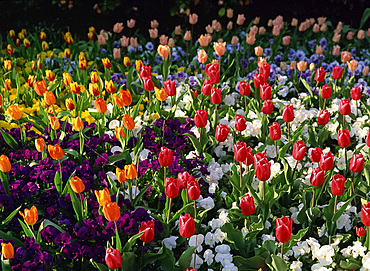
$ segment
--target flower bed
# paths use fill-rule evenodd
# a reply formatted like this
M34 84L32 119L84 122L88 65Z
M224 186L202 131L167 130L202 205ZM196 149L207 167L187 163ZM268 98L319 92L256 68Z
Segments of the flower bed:
M370 269L369 253L370 215L369 206L370 171L368 159L369 137L369 51L370 31L356 30L340 23L335 27L324 18L309 19L299 24L294 18L289 24L280 16L271 21L267 27L259 26L258 17L245 28L243 15L235 16L230 9L226 14L230 21L224 31L217 19L205 28L208 33L195 41L191 31L177 26L170 39L163 35L158 39L158 22L151 22L149 43L136 33L134 37L121 36L125 29L122 23L115 24L112 34L102 30L98 36L92 26L89 30L88 41L78 41L68 32L63 35L63 47L51 49L46 33L8 32L7 47L2 53L3 61L0 98L0 160L1 260L3 270L110 270L183 270L187 269L206 270L364 270ZM190 14L189 25L197 24L197 16ZM135 21L127 21L128 33L135 27ZM367 9L361 23L365 23Z

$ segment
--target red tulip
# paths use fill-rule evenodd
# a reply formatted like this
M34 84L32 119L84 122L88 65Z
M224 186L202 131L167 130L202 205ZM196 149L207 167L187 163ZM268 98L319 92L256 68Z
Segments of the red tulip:
M254 163L254 157L252 152L252 148L251 147L247 147L247 157L245 161L243 163L248 165L248 166Z
M245 130L247 126L246 125L246 121L243 115L235 115L235 129L240 132L241 132Z
M369 202L365 204L363 204L363 206L361 210L361 219L362 223L366 226L370 226L370 202Z
M358 237L362 237L366 235L367 229L363 227L356 227L356 234Z
M205 79L201 88L201 90L202 94L207 96L211 94L212 85L210 80L206 79Z
M350 91L351 99L356 100L360 100L361 98L361 89L358 87L353 87Z
M201 193L198 180L197 182L196 180L189 182L187 184L187 190L188 196L190 200L197 200L199 197Z
M366 139L366 144L369 148L370 146L370 131L369 129Z
M266 115L268 115L272 113L273 111L273 102L270 100L265 100L262 107L261 112Z
M323 67L321 67L317 69L315 76L315 80L318 82L322 82L324 81L326 72Z
M312 162L316 162L316 163L320 162L321 155L323 154L322 150L318 147L317 147L313 149L312 150L310 154L310 159Z
M345 187L344 186L345 182L345 178L341 175L339 174L335 174L331 183L331 191L333 194L334 195L342 195L344 192Z
M341 99L340 102L340 114L345 115L349 115L351 112L351 108L350 99Z
M145 90L148 91L152 91L154 89L154 85L152 80L151 77L147 77L143 79L144 87Z
M198 109L194 117L194 121L196 126L199 128L204 128L207 124L208 112L206 110L202 110Z
M302 161L304 159L307 147L305 145L304 141L298 141L294 143L293 148L293 154L292 154L294 159L298 161Z
M234 157L236 161L240 162L244 162L246 160L247 156L247 146L245 142L236 142L238 143L234 145Z
M339 66L335 66L332 71L332 75L333 79L337 80L342 78L343 70L344 69Z
M247 83L244 81L240 81L239 84L239 90L241 95L244 96L248 96L251 92L250 86L248 81L248 83Z
M158 157L159 162L162 167L167 167L171 165L173 161L173 154L172 150L171 150L166 147L161 147L161 150Z
M284 122L292 122L294 119L294 109L293 105L285 105L283 108L283 118Z
M281 125L276 122L274 122L269 128L269 134L271 139L274 140L280 140L281 138Z
M140 70L140 76L142 79L146 77L151 77L151 66L142 66Z
M218 124L216 127L215 137L218 142L223 142L227 139L230 128L228 128L228 126L224 124Z
M325 179L325 171L323 171L320 167L312 169L312 173L310 179L311 184L317 187L322 185Z
M219 68L219 64L217 63L208 63L205 68L205 72L209 77L209 79L212 85L217 84L219 81L219 77L220 73Z
M146 221L148 222L142 221L141 226L139 232L141 232L145 231L143 235L140 236L140 238L143 242L147 243L151 242L154 238L155 234L154 227L154 221Z
M276 237L279 242L284 243L288 242L290 240L292 232L293 219L284 216L280 219L276 219Z
M333 154L329 151L330 152L321 155L320 162L320 167L325 171L331 170L333 168L334 164L334 154Z
M355 172L361 172L364 166L364 158L362 154L354 154L351 159L349 165L349 167L350 171Z
M186 189L187 187L187 183L189 183L196 180L195 179L195 178L186 171L182 173L180 171L178 174L178 184L181 189Z
M260 89L261 84L266 83L264 76L260 74L256 73L255 73L253 77L253 81L256 88L259 89Z
M266 181L270 178L271 172L271 163L269 162L268 161L265 153L257 153L255 157L255 165L254 163L255 171L255 175L259 181Z
M220 104L222 102L222 98L221 91L219 88L212 88L211 91L211 97L210 99L212 103L216 105L216 104Z
M165 187L165 193L168 198L175 198L178 196L179 192L178 180L173 178L174 177L168 177L166 178Z
M164 89L168 97L169 96L175 96L176 94L176 86L175 81L167 80L164 83Z
M343 129L345 130L338 130L338 141L339 145L343 148L345 148L349 146L351 142L349 131L348 129Z
M331 87L325 84L322 88L321 93L323 99L329 99L331 97L332 89Z
M259 74L260 74L264 77L264 81L266 82L270 75L270 70L271 66L267 63L265 63L260 67L259 68Z
M117 269L121 267L122 265L122 257L119 249L115 249L111 247L106 249L105 261L108 267L112 269Z
M255 206L253 197L248 194L242 198L239 205L242 211L243 215L248 216L254 214L255 210Z
M194 235L195 231L195 226L194 219L188 214L184 214L186 215L180 215L179 222L179 232L182 237L187 238L188 238Z
M260 85L260 96L262 100L270 100L272 99L272 95L271 86L267 83L265 83Z
M318 125L326 125L328 123L330 116L330 114L328 110L321 110L321 111L318 118Z

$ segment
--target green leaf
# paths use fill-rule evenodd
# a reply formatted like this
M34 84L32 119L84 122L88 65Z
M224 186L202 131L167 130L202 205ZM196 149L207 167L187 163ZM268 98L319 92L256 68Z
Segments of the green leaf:
M135 244L136 240L142 235L144 234L144 231L142 231L135 235L130 238L122 249L122 252L129 252L134 244Z
M274 271L287 271L289 270L287 265L285 261L282 258L275 255L271 255L271 263L267 258L266 262L269 267Z
M120 161L124 159L126 160L126 164L131 164L132 160L131 162L131 157L128 151L125 151L121 153L116 155L111 156L107 159L109 159L109 165L113 165L116 162Z
M45 228L49 226L51 226L55 228L61 232L62 233L66 232L58 225L47 219L43 220L45 221L42 221L41 225L39 227L37 235L37 242L41 242L41 231Z
M222 227L222 231L223 231L227 233L227 239L233 243L234 243L236 249L240 252L243 257L247 257L246 253L247 247L241 231L233 228L233 224L231 223L227 223Z
M10 196L10 192L8 180L6 173L5 173L1 171L0 172L0 178L4 189L7 196Z
M12 149L16 150L20 147L19 146L16 140L9 134L2 129L4 128L0 128L1 135L2 135L5 141Z
M363 14L361 19L359 29L361 29L365 24L366 23L370 16L370 8L366 8L366 9Z
M193 146L198 153L199 154L203 153L202 152L201 142L200 144L199 139L196 138L188 133L183 134L187 136L188 136L188 137L191 141L193 145Z
M54 183L59 195L61 195L62 194L63 184L61 177L60 179L59 171L57 171L54 178Z
M67 184L72 203L73 208L75 212L77 220L79 224L81 223L83 218L81 202L77 199L77 197L75 193L72 189L69 183Z
M263 257L259 256L254 256L249 258L245 258L240 256L234 256L233 259L233 263L237 266L239 271L255 271L260 269L261 267L263 270L267 270L268 268Z
M223 7L218 11L218 15L221 17L223 17L224 16L226 11L225 7Z
M3 271L12 271L12 268L10 264L10 260L4 259L3 255L1 255L1 266Z
M10 214L9 214L7 218L3 220L1 225L6 225L12 220L15 215L17 215L22 206L23 205L21 205Z
M21 224L22 228L25 233L27 237L31 237L35 238L36 241L36 239L34 233L33 233L28 224L26 224L22 221L19 218L18 220L20 224Z
M91 265L100 271L107 271L110 269L107 266L101 263L97 263L92 259L90 259L90 263L93 264Z
M8 235L8 234L0 230L0 238L6 240L10 240L14 241L14 245L17 247L23 247L24 245L24 243L17 238L12 236L13 235Z
M177 220L181 214L182 213L186 210L186 208L194 204L192 203L194 202L189 202L189 203L185 205L172 216L169 221L170 222Z
M309 85L306 81L305 79L301 78L301 81L310 94L311 98L312 97L314 96L310 86Z
M305 235L307 232L309 228L303 228L305 229L300 229L297 234L291 236L291 237L290 241L284 244L284 253L285 253L298 243Z
M192 256L196 247L195 246L191 246L183 252L179 259L179 263L181 270L187 270L185 269L189 268L191 259L192 259Z
M362 267L362 263L358 261L356 261L352 259L347 259L345 262L344 260L340 261L340 264L339 264L341 268L352 270L357 270L361 268Z

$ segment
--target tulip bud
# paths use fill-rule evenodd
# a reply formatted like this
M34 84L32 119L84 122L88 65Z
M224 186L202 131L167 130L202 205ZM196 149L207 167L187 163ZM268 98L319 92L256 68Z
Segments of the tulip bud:
M115 249L111 247L109 248L107 248L107 249L105 257L105 261L108 267L112 269L117 269L121 267L122 265L122 257L119 249Z
M322 185L325 179L325 171L319 167L318 168L314 168L312 171L310 179L311 184L317 187Z
M8 243L2 242L1 244L2 250L1 252L4 259L12 259L14 256L14 248L12 244L13 243Z
M317 163L320 162L321 157L323 153L321 148L317 147L315 147L315 148L311 150L310 156L310 160L313 162Z
M180 171L178 174L178 184L181 189L187 189L187 183L189 183L195 181L195 178L186 171L182 173Z
M180 215L179 222L179 232L182 237L187 238L188 238L194 235L195 231L195 226L194 219L188 214L184 214L186 215Z
M342 78L343 70L344 69L339 66L335 66L333 69L333 73L332 75L333 79L338 80Z
M293 154L292 154L294 159L298 161L302 161L304 159L307 147L305 145L304 141L298 141L294 143L293 148Z
M52 129L57 130L60 128L60 123L58 118L56 117L50 116L49 114L49 122Z
M162 167L168 167L172 165L173 159L173 154L172 150L169 149L165 147L161 147L161 150L159 154L158 159L159 162Z
M107 107L106 103L103 98L99 98L95 100L94 105L95 109L100 113L105 113L107 111Z
M179 188L177 179L175 179L172 177L167 177L165 183L165 193L168 198L175 198L178 196L179 192Z
M355 86L356 87L353 87L350 91L351 98L352 100L356 100L356 101L361 99L361 90L360 88Z
M36 207L34 206L32 206L31 209L27 209L26 207L23 214L20 210L19 213L22 217L23 217L25 222L29 225L33 225L37 222L38 218L38 212Z
M281 139L281 125L276 122L274 122L269 128L269 134L271 139L275 141Z
M4 172L5 173L9 172L11 169L11 164L8 157L6 155L2 154L0 157L0 171Z
M216 105L221 103L222 99L221 90L218 88L212 88L211 91L211 95L210 99L212 103Z
M77 131L82 131L84 128L84 124L81 118L82 117L77 116L79 117L73 118L72 119L72 125L76 132Z
M109 221L115 221L119 219L121 213L120 212L120 208L117 203L118 202L109 202L111 203L107 203L104 207L103 205L103 213L105 218Z
M328 123L330 116L330 115L329 111L325 110L321 110L321 111L318 117L318 125L326 125Z
M164 88L166 95L171 96L171 97L176 95L176 85L175 81L167 80L162 84L164 84Z
M85 190L85 186L81 179L79 177L75 176L71 178L70 177L69 183L70 181L70 185L72 189L75 193L80 193L84 191Z
M20 110L18 106L13 104L14 105L10 105L7 110L8 112L8 113L12 119L16 121L20 119L21 118L23 114Z
M227 139L230 128L228 128L228 126L224 124L218 124L216 127L215 137L218 142L223 142Z
M363 206L361 210L361 219L362 223L366 226L370 226L370 202L369 202L365 204L363 204Z
M324 81L326 72L323 67L321 67L318 69L317 70L315 74L315 80L318 82L322 82Z
M364 166L364 158L362 154L354 154L351 159L349 165L349 167L350 171L355 172L361 172Z
M207 111L198 109L194 117L194 121L196 126L199 128L204 128L207 124L208 113Z
M139 232L143 232L144 230L144 234L139 237L141 241L147 243L151 242L154 238L155 234L154 226L154 222L153 220L151 221L146 221L148 222L142 221L141 224Z
M332 169L334 165L334 154L329 151L329 152L326 153L321 155L320 162L320 166L324 171L328 171Z
M321 93L323 99L329 99L331 96L331 90L332 90L331 86L329 86L325 84L322 88Z
M122 120L123 125L124 125L127 130L131 130L135 128L135 123L131 116L127 114L125 114Z
M267 157L265 153L257 153L255 156L254 165L255 171L255 175L259 181L266 181L270 178L271 174L271 164L272 163L268 162Z
M351 112L351 108L350 99L341 99L340 102L340 114L345 115L349 115Z
M65 153L63 149L57 144L55 145L48 145L48 151L52 159L59 160L61 160L63 157Z
M106 187L102 190L95 190L95 195L97 199L100 206L104 206L109 203L111 202L111 197L109 193L109 191L107 187Z
M331 184L331 191L333 194L334 195L338 195L338 196L343 194L344 192L345 187L344 186L345 182L345 178L341 175L339 174L335 174L333 177Z
M168 97L164 89L165 88L159 88L155 87L155 92L156 98L160 101L165 101L167 98Z
M244 162L246 160L247 156L247 146L245 142L236 142L238 143L234 145L234 157L236 161L240 162Z
M294 109L293 105L285 105L283 108L283 118L284 122L292 122L294 119Z
M290 240L292 232L293 219L284 216L280 219L276 219L276 237L279 242L284 243L288 242Z
M250 86L248 81L248 83L247 84L244 80L239 82L239 88L240 94L244 96L248 96L251 92Z
M268 83L264 83L260 85L260 95L261 99L265 101L266 100L271 100L272 98L272 94L271 87Z
M37 138L35 141L35 146L37 151L39 152L43 152L44 148L44 146L46 150L47 146L44 139L42 138ZM0 159L1 161L1 156Z
M362 237L366 235L367 229L363 227L356 227L356 234L358 237Z
M270 100L265 100L262 107L261 112L266 115L268 115L272 113L273 111L273 102Z

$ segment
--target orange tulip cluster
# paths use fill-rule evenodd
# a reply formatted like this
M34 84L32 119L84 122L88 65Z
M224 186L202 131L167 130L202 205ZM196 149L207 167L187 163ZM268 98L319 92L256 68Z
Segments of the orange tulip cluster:
M134 164L130 164L132 165L125 165L124 169L122 171L121 169L117 167L116 170L116 177L119 182L122 183L126 182L127 179L133 180L133 179L137 178L138 174L136 167Z
M117 203L118 202L111 202L111 197L108 188L104 188L104 189L99 191L95 189L95 194L98 201L99 205L103 207L103 213L105 218L109 221L115 221L119 219L121 212L120 214L120 209Z

